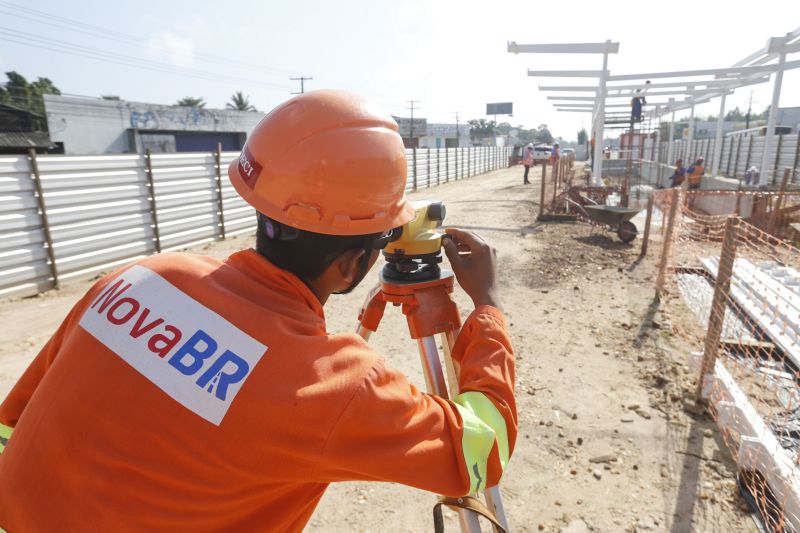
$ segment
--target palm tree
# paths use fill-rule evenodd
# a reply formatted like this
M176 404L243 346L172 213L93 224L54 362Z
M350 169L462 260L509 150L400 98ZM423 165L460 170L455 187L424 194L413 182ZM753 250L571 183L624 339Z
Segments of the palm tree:
M180 106L189 107L204 108L206 104L204 97L191 97L187 96L177 101L176 105Z
M258 111L249 101L249 96L245 96L241 91L236 91L231 97L231 101L226 104L226 108L231 109L243 111Z

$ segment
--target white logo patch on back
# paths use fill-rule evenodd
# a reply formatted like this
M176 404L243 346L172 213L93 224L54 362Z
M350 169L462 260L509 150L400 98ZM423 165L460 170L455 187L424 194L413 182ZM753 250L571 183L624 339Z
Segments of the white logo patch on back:
M132 267L110 283L85 312L79 323L84 329L180 404L215 425L219 425L245 381L268 348L236 327L221 316L192 298L150 269L138 265Z

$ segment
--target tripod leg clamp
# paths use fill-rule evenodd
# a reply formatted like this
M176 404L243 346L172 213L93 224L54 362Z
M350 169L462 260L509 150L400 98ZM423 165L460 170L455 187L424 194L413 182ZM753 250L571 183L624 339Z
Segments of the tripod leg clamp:
M467 496L455 498L449 497L442 497L433 508L434 528L435 533L444 533L444 524L442 514L442 506L447 506L453 508L459 508L476 513L490 521L493 525L497 533L507 533L507 531L500 523L492 511L481 501L475 497Z

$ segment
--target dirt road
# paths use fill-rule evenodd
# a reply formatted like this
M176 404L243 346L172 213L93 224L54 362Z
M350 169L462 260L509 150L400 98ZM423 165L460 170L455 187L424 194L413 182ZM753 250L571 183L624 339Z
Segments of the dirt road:
M682 344L680 332L686 317L678 310L658 311L652 301L653 257L637 262L639 240L631 247L584 224L536 224L538 188L522 185L521 166L421 191L412 197L444 199L448 207L447 224L480 232L498 251L504 303L517 356L517 394L520 417L519 440L502 486L506 506L514 531L557 531L572 524L570 531L597 531L756 531L749 517L740 511L731 462L713 423L684 411L684 399L692 395L685 355L693 348ZM430 531L433 495L391 484L351 482L331 486L308 527L308 531ZM4 395L89 283L79 283L39 297L0 303L0 398ZM395 366L424 388L415 342L409 340L405 322L398 309L388 308L383 323L371 342ZM351 330L370 281L350 295L333 298L325 309L330 331ZM201 252L220 257L253 243L250 236L205 246ZM465 295L457 290L456 299L465 315L471 310ZM458 530L450 512L448 531Z

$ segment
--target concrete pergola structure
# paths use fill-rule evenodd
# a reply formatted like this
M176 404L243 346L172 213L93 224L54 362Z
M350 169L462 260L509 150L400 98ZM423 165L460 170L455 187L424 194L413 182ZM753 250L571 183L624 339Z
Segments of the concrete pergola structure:
M520 45L515 42L508 43L508 53L603 53L603 70L541 71L528 70L528 75L536 77L580 77L597 79L597 86L539 86L540 90L549 92L590 93L583 96L567 95L549 96L558 111L592 113L595 144L594 161L601 161L603 132L607 123L605 108L628 108L630 103L614 103L614 99L629 99L638 93L650 97L668 97L667 101L650 101L647 105L654 106L650 116L659 118L667 113L672 113L668 161L672 159L672 141L675 111L690 108L690 123L687 150L691 144L694 127L694 110L696 105L720 97L720 106L712 166L712 175L718 174L726 97L741 87L768 82L773 73L775 78L759 179L759 185L767 184L771 178L768 160L773 141L776 118L784 70L800 68L800 60L786 61L786 56L800 51L800 27L784 36L770 38L765 46L728 68L635 74L611 75L608 69L608 54L618 52L619 43L533 44ZM602 184L602 165L597 164L594 175L595 183ZM667 80L656 83L648 83L650 79ZM614 82L630 82L627 84L614 84Z

